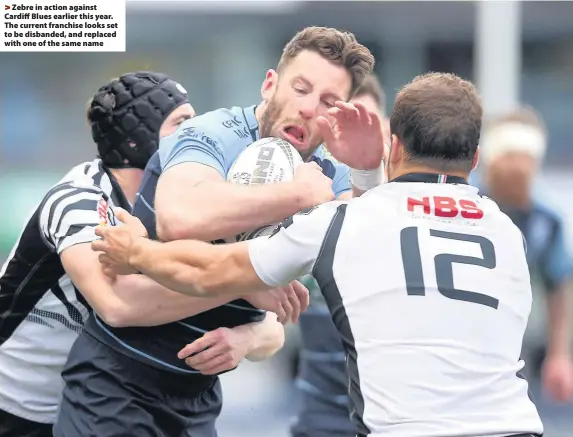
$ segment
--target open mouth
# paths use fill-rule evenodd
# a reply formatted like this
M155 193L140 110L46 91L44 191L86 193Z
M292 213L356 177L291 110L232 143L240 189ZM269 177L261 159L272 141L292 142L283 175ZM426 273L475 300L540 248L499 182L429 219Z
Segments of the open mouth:
M292 125L287 127L283 128L283 132L287 141L294 145L304 145L306 137L306 133L304 128L297 126Z

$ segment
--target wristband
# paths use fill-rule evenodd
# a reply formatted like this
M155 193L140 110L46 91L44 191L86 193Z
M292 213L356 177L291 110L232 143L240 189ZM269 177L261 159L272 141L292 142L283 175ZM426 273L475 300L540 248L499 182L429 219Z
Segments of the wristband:
M369 170L361 170L350 168L351 181L352 185L358 189L362 191L366 191L379 185L383 183L384 173L384 164L382 163L378 168Z

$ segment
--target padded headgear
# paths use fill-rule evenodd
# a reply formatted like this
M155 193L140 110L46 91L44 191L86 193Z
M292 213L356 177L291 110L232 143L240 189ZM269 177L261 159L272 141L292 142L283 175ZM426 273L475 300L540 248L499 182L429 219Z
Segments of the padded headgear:
M93 98L89 107L87 117L91 127L93 140L98 145L98 155L108 168L135 168L144 169L148 161L158 148L160 128L165 120L177 107L188 102L187 92L182 86L163 73L140 71L125 74L100 88Z

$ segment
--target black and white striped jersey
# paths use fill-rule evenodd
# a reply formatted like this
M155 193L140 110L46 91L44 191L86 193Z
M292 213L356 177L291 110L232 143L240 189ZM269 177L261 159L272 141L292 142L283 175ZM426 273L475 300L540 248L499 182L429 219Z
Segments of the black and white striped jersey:
M90 242L95 239L94 227L103 222L114 220L111 209L113 205L112 194L118 187L105 170L99 159L76 166L59 181L46 195L26 222L22 231L0 273L0 409L21 417L38 422L50 423L55 421L57 408L63 385L60 374L71 346L82 329L90 308L65 272L59 255L70 246Z

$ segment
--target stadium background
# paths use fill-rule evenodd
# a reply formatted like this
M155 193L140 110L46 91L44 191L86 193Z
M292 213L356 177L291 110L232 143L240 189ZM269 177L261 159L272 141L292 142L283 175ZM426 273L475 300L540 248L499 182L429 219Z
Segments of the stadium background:
M573 2L404 2L334 2L276 1L224 2L212 0L208 2L181 1L177 2L128 1L127 24L127 53L2 53L0 63L2 112L0 162L0 261L6 258L19 233L23 220L50 187L74 164L94 157L94 150L84 118L86 103L99 85L124 72L147 68L167 73L185 85L197 113L224 106L258 103L260 84L267 69L275 66L284 43L298 30L308 25L326 25L351 30L377 57L376 71L386 88L390 112L396 90L415 75L429 70L453 72L478 82L489 114L509 108L519 101L533 105L544 117L550 133L550 147L538 188L564 215L570 232L573 224L573 161ZM297 402L292 382L294 352L297 344L297 328L290 328L288 346L270 361L262 364L247 364L223 378L224 411L219 423L221 437L253 436L284 437ZM539 381L532 380L532 387L544 414L547 437L571 437L573 433L573 405L553 406L538 393ZM543 335L541 318L535 317L533 329L542 343ZM538 299L534 313L541 314L541 303ZM573 250L573 238L568 236Z

